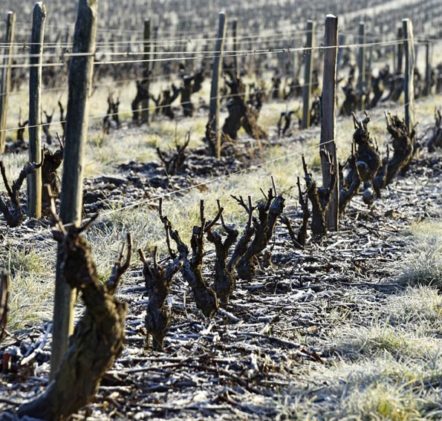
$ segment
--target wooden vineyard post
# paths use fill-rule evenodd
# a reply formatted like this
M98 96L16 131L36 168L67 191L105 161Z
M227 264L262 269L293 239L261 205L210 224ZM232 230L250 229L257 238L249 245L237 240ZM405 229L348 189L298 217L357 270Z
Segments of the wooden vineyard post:
M142 109L141 114L143 123L149 124L149 108L150 100L149 96L150 80L151 65L150 61L151 57L151 23L149 19L144 20L144 35L143 39L144 43L144 53L143 60L145 60L144 64L143 77L143 81L145 89L147 93L146 98L142 102Z
M0 154L3 154L5 150L6 138L6 129L9 95L11 87L11 68L13 60L13 49L15 33L16 14L10 10L7 15L6 24L6 30L4 42L6 46L4 52L5 57L3 62L2 71L0 97Z
M309 128L311 123L310 118L311 97L312 87L312 80L313 58L313 50L315 43L315 36L316 26L314 21L308 19L306 28L307 32L307 39L306 48L304 56L305 63L304 72L303 100L303 111L302 128L305 129Z
M415 54L414 47L414 41L412 20L408 19L403 19L402 23L403 27L402 26L404 41L403 45L405 56L405 67L404 88L405 98L404 96L405 106L405 122L410 132L413 128L415 123L414 85Z
M293 60L292 69L292 73L294 77L294 80L298 80L299 73L298 64L298 51L296 51L296 44L295 46L295 50L292 55L292 62Z
M240 74L239 73L239 68L237 52L238 50L238 36L237 38L238 22L236 18L232 23L232 28L233 48L233 61L234 73L236 78L239 78Z
M368 59L366 67L366 86L370 86L371 80L371 76L373 68L373 46L370 46L368 50Z
M215 54L213 66L212 79L210 95L210 103L209 122L211 130L215 135L215 154L217 159L220 159L221 155L221 142L220 119L220 102L219 91L220 87L219 84L222 71L223 55L226 27L226 17L224 11L219 14L219 21L218 30L214 54Z
M364 94L366 81L366 65L365 42L365 23L360 21L358 32L358 41L359 45L358 54L358 75L357 88L359 96L361 100L360 105L360 109L365 110L365 98Z
M42 76L42 59L44 36L44 31L46 16L46 8L42 2L37 2L34 7L33 12L32 34L31 38L30 57L29 103L29 162L41 163L42 158L41 147L41 134L42 130L40 117L41 115L41 98ZM28 214L30 217L41 218L42 204L42 171L40 167L28 176Z
M158 57L158 51L159 27L158 25L154 27L153 34L153 46L151 46L151 56L152 62L151 60L150 67L151 72L152 76L154 72L155 71Z
M321 120L321 134L320 149L323 184L324 188L331 189L330 199L327 216L327 225L329 230L334 231L338 229L339 210L338 179L339 174L337 162L336 144L335 140L336 126L336 88L338 28L338 18L333 15L327 15L325 25L324 60ZM335 180L334 187L330 184Z
M403 27L399 27L397 31L397 38L398 42L397 47L396 68L396 74L401 74L403 69L403 53L404 55L403 47L403 43L400 41L402 40L404 36L403 31Z
M425 58L426 62L425 69L425 82L424 95L427 96L431 94L431 73L432 69L431 56L431 45L429 40L426 40L425 45Z
M83 161L83 147L87 137L88 125L88 103L92 85L97 19L97 0L79 0L78 7L78 13L74 35L73 56L70 63L69 72L69 88L67 114L67 120L61 195L60 214L61 219L64 224L73 224L78 226L81 222L82 205ZM73 330L73 292L62 275L62 248L59 247L57 257L56 279L54 304L53 335L51 359L51 379L56 374L68 344L68 339Z

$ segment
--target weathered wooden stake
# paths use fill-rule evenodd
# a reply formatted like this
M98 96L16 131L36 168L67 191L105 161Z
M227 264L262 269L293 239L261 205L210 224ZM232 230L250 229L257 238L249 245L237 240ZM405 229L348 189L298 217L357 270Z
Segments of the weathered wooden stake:
M358 43L360 44L358 52L358 75L357 88L359 96L361 99L360 105L360 109L365 110L365 97L362 93L365 91L366 77L366 68L365 45L364 47L365 41L365 23L360 21L358 32Z
M41 97L42 75L42 60L45 22L46 18L46 8L42 2L37 2L34 7L33 12L32 35L31 34L30 61L29 102L29 162L40 163L42 159L41 146L41 135L42 131L41 122ZM40 167L28 176L27 183L28 181L28 216L36 218L41 218L42 202L42 172Z
M298 80L299 78L300 71L299 70L300 66L298 66L298 51L294 51L292 55L292 61L293 63L292 68L292 72L294 79L294 80Z
M403 46L405 55L405 66L404 89L405 95L404 99L405 103L405 122L410 132L415 125L415 114L414 91L414 80L415 58L414 44L413 27L412 21L409 19L403 19L402 24L403 36L404 42Z
M431 74L432 70L431 55L431 45L429 40L426 40L425 45L425 55L426 59L425 74L425 84L424 95L427 96L431 94Z
M338 230L339 210L339 199L338 188L339 182L338 178L339 174L338 168L335 137L336 133L336 78L337 68L338 18L333 15L327 15L325 25L323 86L321 106L321 136L320 149L323 184L324 188L328 188L332 189L328 210L327 219L328 230L334 231ZM332 185L333 177L336 181L334 187ZM326 154L329 154L329 160ZM326 151L325 155L322 151Z
M403 31L403 27L399 27L397 31L397 38L399 43L397 45L396 69L396 74L401 74L403 70L403 57L404 53L403 48L403 44L399 41L402 40L404 36Z
M310 120L311 95L312 87L312 80L313 58L313 50L315 43L315 37L316 25L314 21L308 19L306 28L307 32L307 38L306 49L304 53L305 66L304 67L304 75L303 98L303 111L302 128L305 129L309 128L311 123Z
M144 53L143 60L150 60L151 58L151 23L149 18L144 21ZM141 114L143 123L149 124L149 108L150 100L149 95L143 100L141 105L142 109ZM147 61L144 64L143 78L146 91L149 93L150 84L151 62Z
M233 47L233 60L234 74L238 79L240 75L239 70L238 58L237 54L238 48L238 37L237 39L238 22L236 18L232 23L232 27Z
M372 70L373 70L373 46L370 46L368 50L368 61L366 69L366 82L367 86L370 86Z
M248 72L248 73L250 76L255 75L256 71L256 57L254 53L249 53L248 66L247 64ZM248 49L249 51L253 51L254 47L253 41L250 39L248 42Z
M13 60L13 51L15 31L16 14L10 10L7 15L6 24L6 30L4 42L6 46L4 50L5 57L3 63L1 82L0 99L0 154L3 154L5 150L6 140L6 129L9 95L11 88L11 68Z
M64 154L64 167L62 179L60 214L61 219L64 224L73 224L78 226L81 222L83 192L82 188L83 180L83 147L87 137L88 125L88 106L92 83L97 21L97 0L79 0L78 7L78 14L75 29L73 51L69 69L69 86L66 134ZM73 292L62 275L62 248L59 246L57 260L53 326L53 335L51 359L51 379L56 374L68 344L68 339L73 330Z
M154 25L153 36L153 47L151 47L151 56L152 60L150 64L151 74L153 75L156 68L158 55L158 51L159 27L157 24L155 27Z
M215 56L213 66L212 79L210 97L210 107L209 120L211 131L216 135L215 151L217 159L221 159L221 141L220 116L220 102L219 91L220 87L219 84L222 71L223 57L223 52L225 40L226 26L226 16L224 12L220 12L219 15L219 20L217 38L214 53L215 51Z

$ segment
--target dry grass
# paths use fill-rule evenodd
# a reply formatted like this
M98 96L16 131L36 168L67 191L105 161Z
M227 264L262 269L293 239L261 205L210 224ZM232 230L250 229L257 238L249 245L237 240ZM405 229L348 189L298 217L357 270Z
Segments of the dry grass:
M54 283L54 273L53 256L55 256L54 250L48 250L44 253L30 249L19 251L13 251L8 255L7 269L11 274L10 297L8 323L8 329L13 332L24 327L42 323L42 321L49 321L52 316L52 298Z
M432 221L414 226L411 230L412 240L419 243L398 265L399 280L409 286L400 294L387 297L383 303L369 306L358 318L359 322L352 321L339 324L329 336L326 348L333 357L330 363L325 366L313 365L302 374L300 383L305 386L296 385L290 389L281 411L299 419L318 420L383 420L406 421L442 418L442 298L434 282L427 281L435 278L440 269L430 264L422 277L420 270L410 270L410 264L417 264L422 259L421 250L429 250L433 248L435 236L440 236L442 221Z
M442 289L442 222L439 220L417 224L411 227L411 234L413 237L413 247L406 259L407 264L404 268L400 277L400 281L409 285L429 285L440 290Z
M423 288L411 288L401 295L387 299L375 319L365 325L347 325L336 329L330 337L329 350L340 355L327 366L312 367L307 374L301 376L304 387L295 386L289 390L289 401L284 404L284 411L300 419L319 420L394 420L401 421L431 419L439 419L442 415L442 360L441 355L442 345L441 332L439 327L442 321L442 297L434 290L427 287Z

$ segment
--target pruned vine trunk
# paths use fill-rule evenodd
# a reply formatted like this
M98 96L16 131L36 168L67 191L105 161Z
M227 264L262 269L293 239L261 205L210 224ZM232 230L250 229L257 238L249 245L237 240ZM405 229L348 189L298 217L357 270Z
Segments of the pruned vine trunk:
M237 267L237 272L240 279L247 280L251 280L254 275L258 256L267 246L273 234L275 226L284 209L284 204L285 200L281 195L275 196L273 190L270 189L267 196L264 201L260 202L257 206L258 214L258 218L253 218L254 234L253 239L247 249L247 250L240 260Z
M131 250L129 235L127 255L123 263L123 251L115 264L111 276L105 285L100 281L92 255L91 247L80 234L85 227L80 228L72 227L67 232L63 229L54 233L54 237L62 246L63 276L71 287L79 290L86 309L85 313L78 323L60 367L53 380L42 395L30 402L21 406L18 411L20 418L25 416L45 420L63 420L74 414L94 399L103 376L123 350L125 333L126 304L117 299L114 295L120 279L129 266Z
M171 311L168 305L167 301L173 277L182 268L182 263L179 259L175 259L166 265L159 265L157 261L157 250L155 249L150 259L146 259L142 251L139 250L140 257L143 263L143 272L146 288L149 298L145 319L145 325L148 335L146 343L149 346L149 335L153 340L153 349L160 352L163 348L163 342L170 325L171 319Z

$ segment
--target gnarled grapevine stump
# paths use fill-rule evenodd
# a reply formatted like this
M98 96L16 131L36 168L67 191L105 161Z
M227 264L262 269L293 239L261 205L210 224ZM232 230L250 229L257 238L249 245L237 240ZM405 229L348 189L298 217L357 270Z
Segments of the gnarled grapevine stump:
M103 376L123 350L125 331L126 304L119 301L114 295L120 279L129 266L131 250L130 236L128 236L127 255L123 263L123 249L109 279L105 285L99 279L93 259L90 246L80 234L85 228L72 227L67 232L63 230L54 232L54 238L62 245L63 263L62 268L64 277L71 287L78 289L86 306L86 311L78 323L58 372L43 394L34 400L19 407L18 416L27 416L44 420L63 420L78 411L93 400Z

